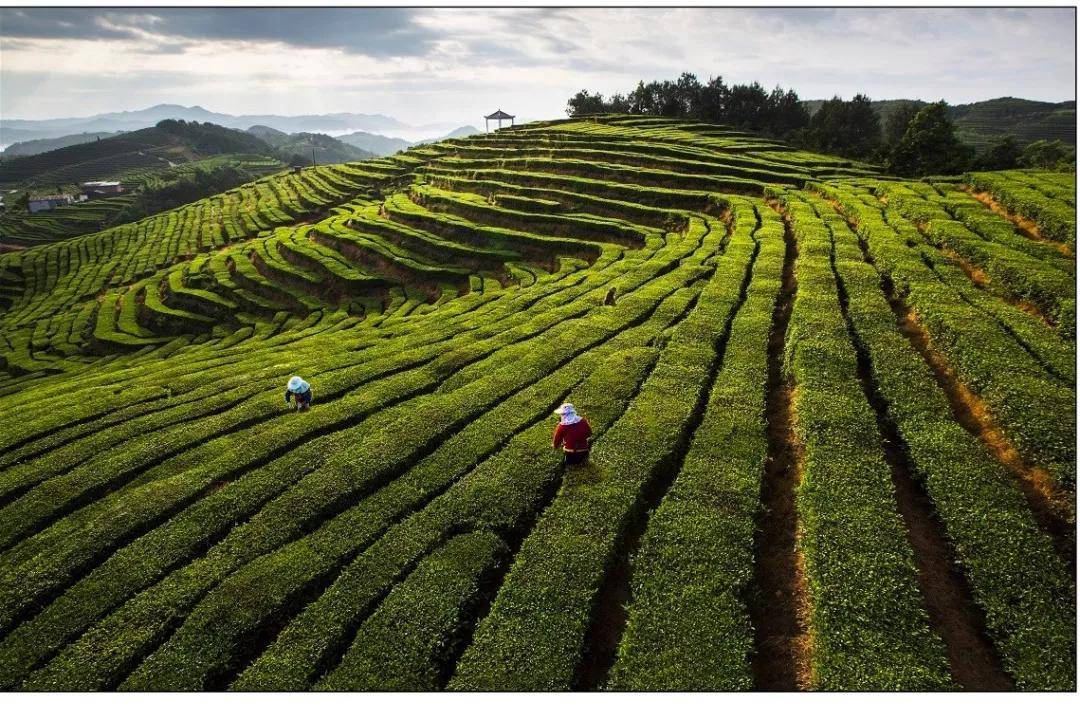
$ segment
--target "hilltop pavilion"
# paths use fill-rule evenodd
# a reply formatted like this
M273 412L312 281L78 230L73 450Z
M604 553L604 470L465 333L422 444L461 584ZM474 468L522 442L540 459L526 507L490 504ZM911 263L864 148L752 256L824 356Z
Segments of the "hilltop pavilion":
M515 116L508 114L500 109L493 113L485 116L485 132L490 132L489 127L489 121L494 120L498 120L498 129L501 129L503 120L511 120L511 125L513 128Z

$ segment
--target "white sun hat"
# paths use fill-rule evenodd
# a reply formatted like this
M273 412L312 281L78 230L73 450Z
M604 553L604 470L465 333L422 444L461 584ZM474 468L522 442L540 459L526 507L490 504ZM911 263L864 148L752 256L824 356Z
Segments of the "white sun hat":
M577 422L581 419L578 415L574 406L570 403L563 403L554 413L562 418L562 424L573 424Z
M287 387L290 392L303 392L308 384L300 376L293 376L288 382Z

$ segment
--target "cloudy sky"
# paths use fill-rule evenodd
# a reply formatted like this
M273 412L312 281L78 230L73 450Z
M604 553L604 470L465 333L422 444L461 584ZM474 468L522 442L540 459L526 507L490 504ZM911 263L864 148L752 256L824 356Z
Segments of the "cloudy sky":
M630 89L638 80L673 78L683 70L727 80L793 87L805 99L865 92L875 99L915 97L960 103L1007 95L1054 101L1074 99L1075 67L1074 9L345 9L35 9L1 8L0 13L0 118L38 119L137 109L164 102L201 106L217 112L299 114L345 111L389 114L409 123L476 122L498 106L526 120L562 116L567 98L582 87L606 93Z

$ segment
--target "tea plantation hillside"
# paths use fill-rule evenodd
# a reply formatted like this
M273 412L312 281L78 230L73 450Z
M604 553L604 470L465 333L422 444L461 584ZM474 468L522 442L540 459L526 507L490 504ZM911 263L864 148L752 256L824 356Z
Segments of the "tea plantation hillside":
M45 188L65 183L75 183L127 173L170 167L174 165L228 153L239 154L267 154L268 145L254 136L241 131L209 124L191 123L174 120L163 120L155 126L90 142L72 145L32 155L12 157L0 164L0 185L6 186Z
M1075 690L1075 177L1049 173L991 173L913 182L883 176L876 168L797 150L720 126L643 117L607 116L540 123L422 146L386 158L278 173L164 214L0 258L0 688L30 690L749 690ZM570 400L593 426L591 462L569 469L551 445L554 409ZM311 381L315 402L308 412L289 411L281 396L292 374Z
M215 189L208 187L204 179L200 181L200 172L214 176L214 171L228 167L236 170L236 184L241 184L245 178L254 178L281 170L284 165L280 160L262 155L222 154L201 160L174 164L166 168L146 169L123 173L114 177L124 185L125 193L117 196L97 198L43 212L31 213L25 207L25 199L39 193L32 192L14 193L5 198L6 210L0 217L0 242L8 248L21 249L106 229L123 223L125 218L131 221L180 204L176 201L165 208L156 206L152 212L144 209L147 194L160 198L168 189L187 182L199 197L213 195L229 186L218 184ZM60 185L61 190L76 195L82 193L77 183Z

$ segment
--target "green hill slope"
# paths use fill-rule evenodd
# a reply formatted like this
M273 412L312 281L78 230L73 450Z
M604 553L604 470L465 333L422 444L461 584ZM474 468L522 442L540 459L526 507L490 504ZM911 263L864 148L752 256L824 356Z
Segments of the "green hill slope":
M0 244L27 247L51 242L105 229L218 193L248 180L279 171L284 163L273 158L257 155L223 154L196 161L175 164L171 167L139 170L112 177L123 182L126 191L123 195L88 200L74 205L36 213L27 212L23 200L28 193L12 193L5 198L6 210L0 217ZM72 184L61 188L76 195L81 191L77 185Z
M361 131L358 131L337 137L339 141L349 144L377 156L387 156L406 149L412 144L405 140Z
M1076 112L1075 101L1056 103L1037 102L1015 98L999 98L994 100L953 107L952 113L957 125L958 134L962 140L979 148L983 147L996 137L1004 135L1014 135L1023 146L1038 140L1060 140L1070 145L1076 146Z
M1076 126L1075 101L1056 103L1040 102L1008 97L978 102L951 106L950 111L961 140L981 150L995 138L1005 135L1014 135L1022 146L1038 140L1060 140L1070 145L1076 145ZM871 103L883 122L901 103L912 102L908 100L882 100ZM812 100L803 102L812 116L820 107L822 100ZM926 104L919 100L914 100L920 104Z
M0 156L5 159L9 159L19 156L33 155L84 143L94 142L120 134L111 132L100 132L96 133L83 133L68 135L50 139L31 140L13 143L4 149Z
M1073 177L1052 173L988 173L937 185L886 178L879 169L703 123L620 115L539 123L413 148L388 158L286 171L131 224L0 257L0 687L7 690L1075 690L1075 667L1075 230ZM568 467L552 443L553 411L571 401L592 428L588 462ZM315 403L304 413L286 406L285 382L295 374L310 381Z
M34 155L3 160L0 164L0 184L38 187L97 180L140 170L164 167L226 153L254 154L267 155L271 150L266 143L247 133L210 124L165 120L152 127L92 142L78 144Z
M271 127L262 125L255 125L247 129L247 132L263 140L273 146L279 143L287 141L289 134Z
M270 128L261 128L257 127L248 131L258 135L273 148L276 156L287 162L295 164L310 164L312 156L312 148L315 147L314 160L320 164L333 164L375 158L375 153L369 152L327 135L303 132L290 134L280 133Z

